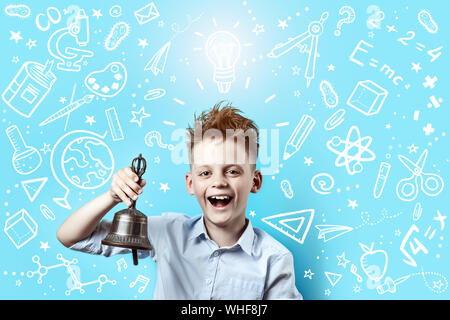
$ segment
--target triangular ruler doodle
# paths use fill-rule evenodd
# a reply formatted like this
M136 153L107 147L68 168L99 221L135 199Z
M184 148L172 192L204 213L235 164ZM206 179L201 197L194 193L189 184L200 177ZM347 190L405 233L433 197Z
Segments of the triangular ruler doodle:
M342 277L342 275L340 274L328 272L324 272L328 280L333 287L337 284Z
M30 201L33 202L49 178L45 177L43 178L39 178L30 180L22 181L21 182L22 185Z
M353 230L353 228L351 227L339 225L317 225L315 226L319 231L318 239L323 239L324 242L326 242L342 235Z
M155 76L159 74L159 73L163 73L166 63L168 52L171 44L170 40L162 47L157 51L149 61L144 68L144 72L150 70Z
M314 209L307 209L303 210L279 214L278 214L263 218L262 221L301 244L303 244L306 237L310 228L314 215Z

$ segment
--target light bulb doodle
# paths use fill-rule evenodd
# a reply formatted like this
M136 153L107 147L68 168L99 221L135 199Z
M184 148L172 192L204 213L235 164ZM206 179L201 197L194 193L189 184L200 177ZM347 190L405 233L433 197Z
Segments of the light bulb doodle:
M226 31L219 31L212 34L207 40L205 48L207 57L214 66L214 74L213 78L217 85L220 93L225 93L229 92L232 83L235 79L235 66L240 54L240 42L234 35Z

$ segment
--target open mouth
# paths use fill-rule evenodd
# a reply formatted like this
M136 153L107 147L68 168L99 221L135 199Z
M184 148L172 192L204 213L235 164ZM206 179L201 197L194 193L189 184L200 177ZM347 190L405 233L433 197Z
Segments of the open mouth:
M231 202L232 198L232 197L227 195L224 195L220 196L211 196L207 198L213 207L218 208L225 208Z

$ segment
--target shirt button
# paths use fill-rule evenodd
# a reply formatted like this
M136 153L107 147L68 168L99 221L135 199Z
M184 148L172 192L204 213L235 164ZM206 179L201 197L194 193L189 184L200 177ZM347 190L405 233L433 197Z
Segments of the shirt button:
M205 281L207 285L210 285L212 283L211 279L206 279Z
M217 252L216 250L213 254L214 257L217 257L219 254L218 250Z

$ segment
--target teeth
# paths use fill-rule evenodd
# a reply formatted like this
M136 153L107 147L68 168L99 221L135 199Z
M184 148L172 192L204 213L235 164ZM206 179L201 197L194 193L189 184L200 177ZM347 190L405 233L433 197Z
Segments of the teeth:
M218 200L227 200L231 197L227 196L212 196L211 198Z

